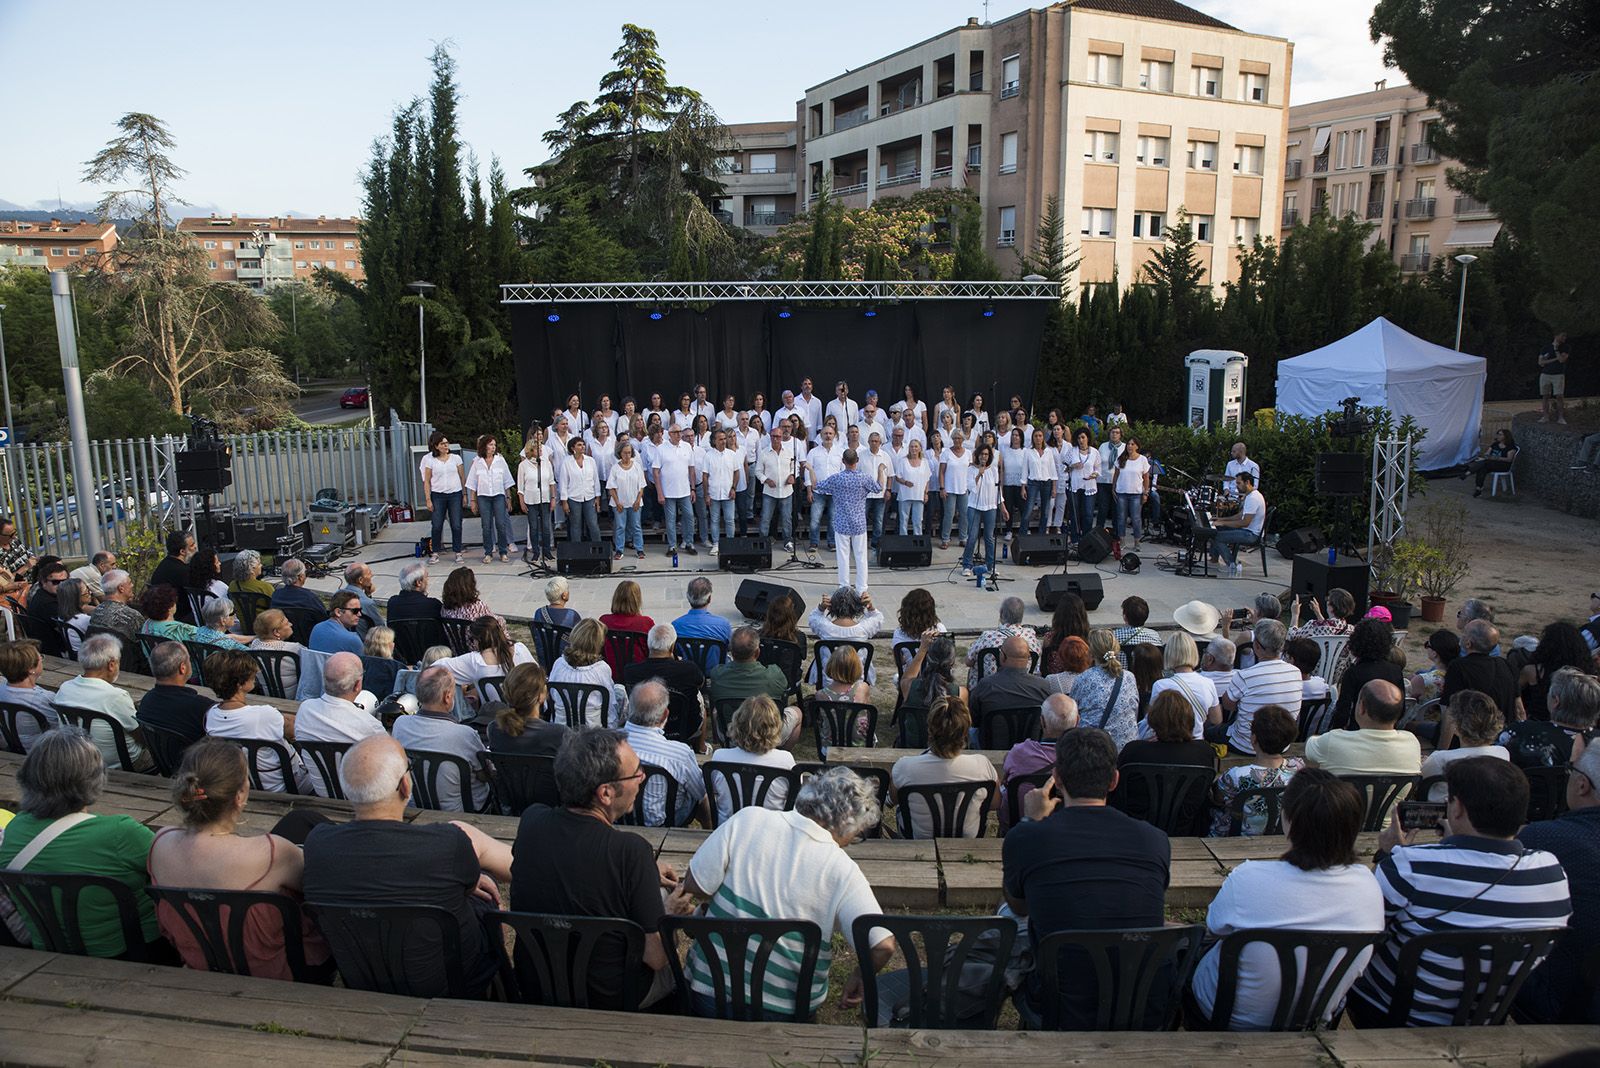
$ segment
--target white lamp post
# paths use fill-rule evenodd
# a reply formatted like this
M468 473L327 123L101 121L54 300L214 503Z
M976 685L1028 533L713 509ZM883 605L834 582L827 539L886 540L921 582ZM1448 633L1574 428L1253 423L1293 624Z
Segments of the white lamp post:
M434 284L419 280L408 284L408 288L414 291L423 299L418 303L419 327L419 351L420 421L424 423L428 422L426 386L426 364L424 318L424 305L426 296L437 288Z
M1455 261L1461 265L1461 277L1460 292L1458 302L1458 318L1455 339L1455 350L1460 352L1464 315L1465 289L1468 269L1472 263L1476 262L1478 257L1471 254L1464 253L1454 256Z

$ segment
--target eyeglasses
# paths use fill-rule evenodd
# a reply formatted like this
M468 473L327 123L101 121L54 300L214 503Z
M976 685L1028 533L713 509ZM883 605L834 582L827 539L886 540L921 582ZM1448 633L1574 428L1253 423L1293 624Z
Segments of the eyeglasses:
M641 768L633 774L609 781L608 784L620 784L645 779L646 773Z

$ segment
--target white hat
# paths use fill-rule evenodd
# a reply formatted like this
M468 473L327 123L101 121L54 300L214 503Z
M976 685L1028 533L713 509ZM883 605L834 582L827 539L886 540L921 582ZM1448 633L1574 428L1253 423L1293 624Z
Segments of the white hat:
M1192 600L1178 607L1173 614L1175 624L1193 636L1208 636L1215 633L1220 619L1220 612L1210 604L1197 600Z

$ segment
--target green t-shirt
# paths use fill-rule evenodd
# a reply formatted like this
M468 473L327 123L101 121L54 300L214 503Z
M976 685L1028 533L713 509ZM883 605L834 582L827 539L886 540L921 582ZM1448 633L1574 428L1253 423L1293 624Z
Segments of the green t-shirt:
M36 873L85 874L115 878L133 889L145 941L153 941L160 935L153 902L143 891L148 882L146 863L154 836L152 831L127 815L97 815L63 832L32 860L25 871ZM88 891L80 901L79 922L88 955L102 957L118 956L126 951L117 909L105 892ZM4 866L52 822L21 812L5 828L0 847L0 868ZM43 942L35 931L35 948L43 948Z
M758 695L770 696L781 708L788 683L781 669L776 666L762 664L757 661L743 662L729 661L713 669L709 677L709 693L713 702L725 699L742 699Z

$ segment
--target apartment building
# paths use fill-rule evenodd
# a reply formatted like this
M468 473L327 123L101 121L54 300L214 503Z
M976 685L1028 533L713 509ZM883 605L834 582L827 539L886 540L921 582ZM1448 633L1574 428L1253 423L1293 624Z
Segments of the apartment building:
M727 128L736 148L719 160L718 174L727 194L716 204L716 215L724 221L750 229L761 235L772 235L779 226L792 222L796 213L797 179L797 128L792 121L730 124Z
M238 215L183 218L177 225L177 231L206 252L209 269L214 280L237 282L261 291L290 281L308 281L317 268L339 271L357 282L365 280L360 253L360 218L242 217Z
M1390 250L1404 273L1426 272L1436 258L1492 245L1501 226L1484 203L1448 189L1446 177L1453 162L1433 148L1431 131L1441 118L1422 92L1408 85L1390 87L1380 83L1373 91L1297 106L1290 110L1280 234L1285 234L1313 214L1322 211L1363 218L1376 226L1371 241Z
M113 251L119 242L116 228L112 222L68 221L52 219L47 223L0 220L0 266L28 266L49 270L79 267Z
M800 188L810 204L825 184L849 207L926 188L963 187L975 191L984 207L986 241L1006 269L1031 245L1048 197L1057 197L1066 220L1068 240L1082 254L1077 279L1082 284L1135 280L1181 207L1188 212L1201 245L1208 280L1219 287L1237 267L1236 243L1269 231L1281 198L1293 45L1283 39L1247 33L1174 0L1069 0L989 24L969 23L812 87L799 105L803 131Z

